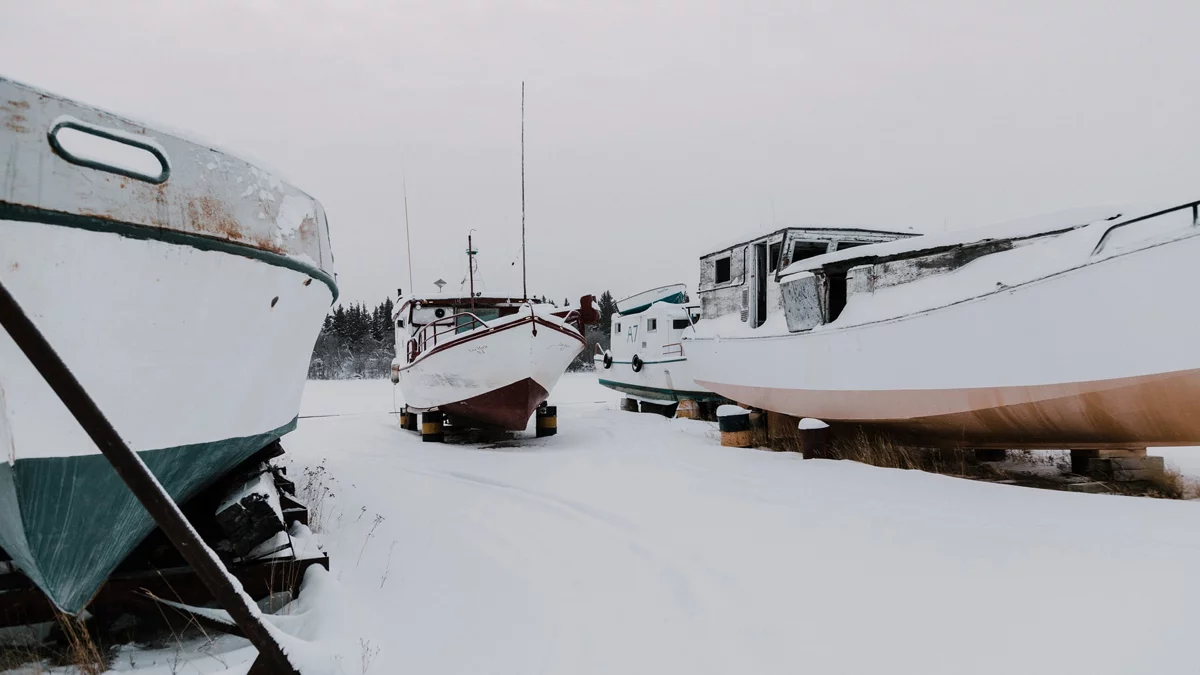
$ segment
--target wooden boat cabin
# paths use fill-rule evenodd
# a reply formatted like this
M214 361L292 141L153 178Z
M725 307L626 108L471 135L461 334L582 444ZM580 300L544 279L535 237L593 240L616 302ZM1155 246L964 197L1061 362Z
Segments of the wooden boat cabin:
M707 320L735 314L752 328L757 328L771 318L783 316L779 280L780 271L796 261L857 246L885 242L916 235L911 232L850 228L789 227L780 229L733 245L701 257L700 281L698 288L702 316ZM844 299L845 287L843 283L841 292Z

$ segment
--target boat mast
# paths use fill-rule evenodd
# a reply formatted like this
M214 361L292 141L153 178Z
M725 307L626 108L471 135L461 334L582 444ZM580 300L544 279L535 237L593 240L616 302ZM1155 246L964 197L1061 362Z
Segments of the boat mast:
M408 264L409 282L410 294L414 293L413 278L413 271L411 251L411 239L407 204L406 175L402 161L402 184L406 237Z
M521 195L522 221L522 242L521 246L522 268L523 300L528 301L526 269L526 232L525 181L525 99L525 84L522 80L521 91Z
M472 243L472 236L469 231L468 238L468 247L467 251L468 259L468 266L470 285L470 306L473 313L475 306L475 297L473 281L473 258L476 252L473 248Z

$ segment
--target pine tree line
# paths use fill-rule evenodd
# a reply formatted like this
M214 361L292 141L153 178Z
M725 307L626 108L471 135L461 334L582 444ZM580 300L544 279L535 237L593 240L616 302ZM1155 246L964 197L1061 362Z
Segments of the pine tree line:
M390 298L371 309L364 304L339 305L326 316L310 361L309 379L381 378L388 376L391 362L395 355L394 344L395 336L391 317L394 305Z
M308 378L314 379L384 378L389 375L391 362L395 356L395 331L392 316L394 305L390 298L371 309L363 303L346 306L339 305L327 315L315 345L310 364ZM585 348L570 365L569 370L576 371L590 369L595 348L607 349L610 345L611 318L616 310L616 304L611 294L606 290L598 299L597 305L600 315L600 324L588 326L585 332ZM564 302L564 306L570 306L569 300Z

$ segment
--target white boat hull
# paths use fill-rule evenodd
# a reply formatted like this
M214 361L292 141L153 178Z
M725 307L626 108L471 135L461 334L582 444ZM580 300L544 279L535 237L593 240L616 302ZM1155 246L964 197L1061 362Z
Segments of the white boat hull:
M533 410L546 399L570 363L583 348L583 338L573 329L552 318L534 317L525 311L516 316L491 322L490 328L457 335L454 340L426 350L413 363L399 365L397 376L405 404L417 410L437 409L513 430L524 429Z
M1194 412L1200 393L1200 318L1191 310L1200 280L1200 235L1190 237L1117 256L969 300L896 318L842 328L831 326L801 333L755 338L707 338L684 341L698 382L739 402L774 411L829 420L879 423L969 444L1011 447L1078 447L1200 444L1200 416Z
M632 398L654 402L668 402L688 400L704 401L724 399L720 395L696 383L693 379L689 360L683 355L663 356L659 360L643 361L640 371L635 372L630 360L613 360L607 368L601 355L596 355L593 360L600 384L623 393Z
M138 452L176 499L182 500L294 427L314 340L333 296L329 287L301 272L247 257L157 241L44 223L0 221L0 279L131 448ZM133 545L149 532L154 524L8 334L0 330L0 541L19 566L64 610L77 611Z

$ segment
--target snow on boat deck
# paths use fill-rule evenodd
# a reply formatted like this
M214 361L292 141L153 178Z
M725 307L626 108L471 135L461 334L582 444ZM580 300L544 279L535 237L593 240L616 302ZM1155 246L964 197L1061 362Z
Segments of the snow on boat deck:
M567 375L550 399L559 409L559 435L499 448L429 444L399 428L391 410L392 385L387 381L309 382L303 415L344 414L301 419L298 430L284 439L298 483L303 467L322 463L334 478L323 540L331 554L338 598L325 611L348 647L329 658L357 674L364 644L379 651L366 673L829 673L1196 672L1195 627L1200 619L1200 503L1042 491L760 451L720 447L715 424L618 412L616 395L595 383L594 375ZM222 667L201 657L205 673Z

